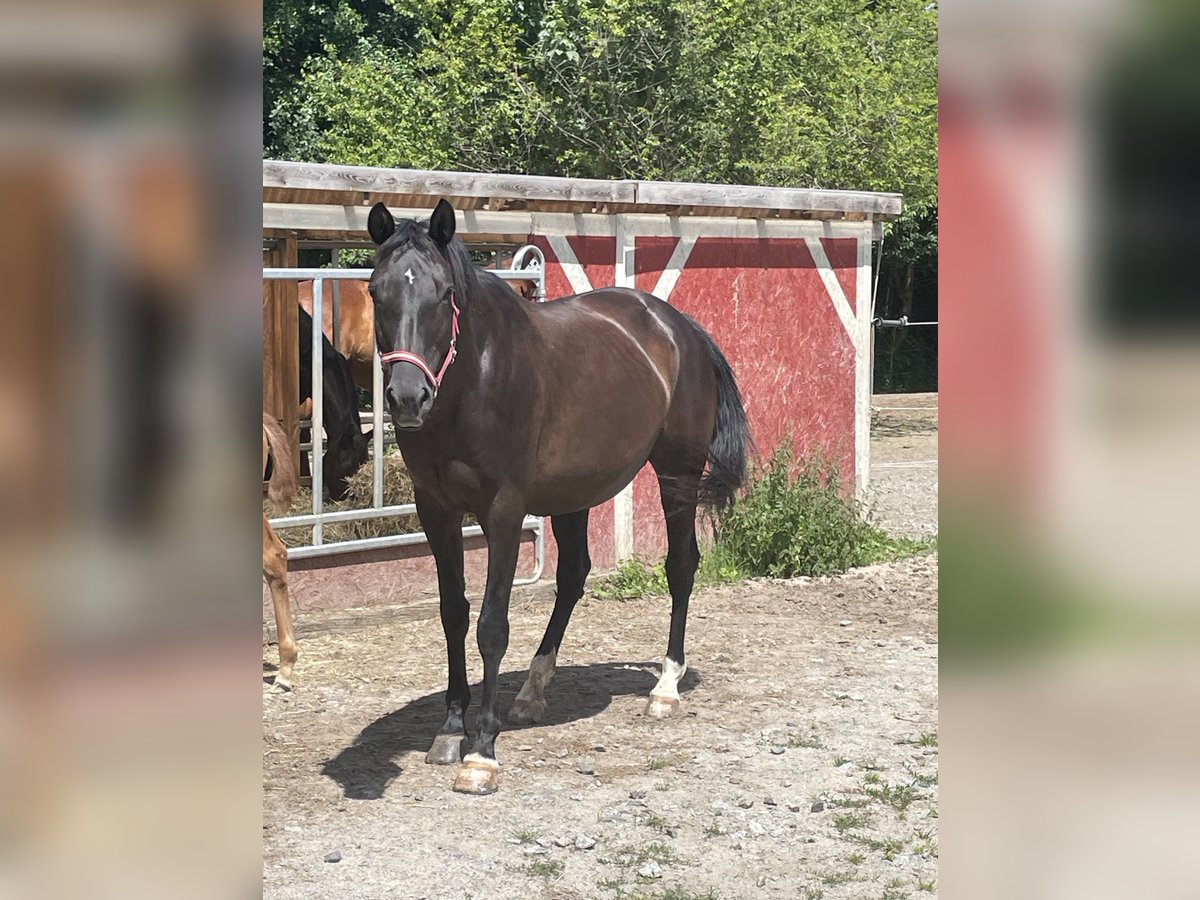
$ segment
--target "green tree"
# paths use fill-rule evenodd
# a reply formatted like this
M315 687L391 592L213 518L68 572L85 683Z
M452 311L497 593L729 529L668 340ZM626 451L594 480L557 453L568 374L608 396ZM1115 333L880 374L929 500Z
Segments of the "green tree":
M905 196L905 215L889 240L887 266L898 290L912 265L936 266L937 126L937 4L919 0L713 0L707 6L681 0L402 0L267 0L264 9L264 149L268 155L308 161L612 178L637 178L895 191Z

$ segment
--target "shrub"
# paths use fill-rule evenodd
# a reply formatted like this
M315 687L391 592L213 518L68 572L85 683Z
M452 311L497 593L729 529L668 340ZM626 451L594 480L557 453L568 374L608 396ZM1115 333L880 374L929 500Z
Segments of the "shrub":
M715 549L723 565L746 576L792 577L802 575L823 575L839 573L854 567L911 555L929 547L925 542L893 538L870 523L862 504L845 494L836 464L816 455L797 462L790 440L784 440L732 509L721 520Z
M785 577L837 574L853 567L897 559L927 551L936 547L936 539L921 541L892 537L871 523L862 503L845 495L837 466L816 454L797 462L790 440L783 441L767 464L755 475L742 496L713 529L718 533L714 544L704 548L695 583L697 587L735 581L755 576ZM598 599L620 600L669 594L664 565L634 558L621 563L616 572L596 580L592 589Z

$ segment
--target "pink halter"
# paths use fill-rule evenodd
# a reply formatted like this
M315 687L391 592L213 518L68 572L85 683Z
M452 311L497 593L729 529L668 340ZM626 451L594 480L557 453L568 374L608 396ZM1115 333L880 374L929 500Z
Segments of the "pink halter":
M446 372L456 357L456 345L459 332L459 320L460 310L456 303L455 290L451 288L450 299L452 310L452 337L447 354L439 371L435 374L424 358L418 354L404 350L393 350L380 356L381 364L385 366L394 362L407 362L419 368L426 377L433 389L435 399Z

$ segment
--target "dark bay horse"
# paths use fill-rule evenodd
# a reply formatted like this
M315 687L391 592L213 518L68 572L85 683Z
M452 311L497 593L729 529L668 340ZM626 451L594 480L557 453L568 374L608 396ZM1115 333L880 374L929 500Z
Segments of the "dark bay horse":
M373 432L363 433L359 417L358 394L348 360L334 349L328 339L322 337L322 404L323 426L327 440L322 462L324 489L331 500L342 500L347 493L348 481L368 459L368 446ZM299 309L299 339L300 401L302 406L311 399L313 318L303 309ZM301 474L307 474L307 457L301 454Z
M469 609L465 594L461 526L466 510L476 515L487 537L489 570L476 633L485 671L477 733L453 784L456 791L484 795L499 786L495 743L501 724L497 706L498 675L509 637L508 607L524 516L549 514L559 551L556 601L546 632L509 716L515 721L538 720L545 707L544 691L555 669L556 654L591 565L587 544L588 510L616 495L649 460L659 479L668 534L666 569L672 600L670 633L661 677L649 696L648 715L666 717L679 708L678 683L685 671L684 640L687 609L699 557L695 534L696 505L727 506L744 479L749 431L739 391L725 357L698 323L649 294L629 289L604 289L541 304L525 303L498 278L472 265L464 244L455 238L455 211L442 199L426 225L394 218L382 203L369 213L368 230L378 249L370 289L388 407L415 493L418 514L436 560L448 662L447 717L426 758L427 763L456 764L467 744L464 717L470 699L464 655Z
M373 306L365 281L345 280L340 283L336 351L348 359L354 382L361 389L370 393L373 389L374 353L375 346ZM535 300L538 283L534 280L505 280L506 285L529 301ZM323 311L323 330L327 340L334 341L334 306L327 288ZM299 304L302 310L311 317L313 281L301 281L298 285Z

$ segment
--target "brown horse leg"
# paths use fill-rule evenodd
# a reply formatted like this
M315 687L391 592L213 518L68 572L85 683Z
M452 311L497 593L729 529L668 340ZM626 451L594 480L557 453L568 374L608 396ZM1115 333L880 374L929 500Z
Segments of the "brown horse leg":
M591 568L587 542L587 534L589 510L564 515L556 515L551 518L552 529L558 549L557 586L555 605L542 641L531 663L527 679L510 707L509 722L521 724L541 721L545 709L545 689L554 674L557 653L574 607L583 594L586 578Z
M286 579L287 571L287 558L285 548L263 515L263 573L271 592L277 629L277 640L280 657L280 667L273 686L278 690L290 690L293 669L298 653L294 638L291 611Z
M501 723L497 708L499 669L509 641L508 606L518 558L523 510L518 504L496 500L484 524L489 554L486 590L477 625L477 638L484 669L478 731L472 750L465 757L453 786L454 791L472 794L489 794L495 792L499 783L499 767L495 753L495 742L500 730Z
M678 684L686 672L687 667L684 652L684 643L688 606L700 557L695 534L696 499L690 491L688 496L680 496L681 489L678 481L672 479L666 484L660 476L660 485L668 535L668 551L665 566L668 583L672 599L672 610L667 654L664 659L661 677L651 692L646 710L647 715L654 718L663 718L673 715L680 707Z

